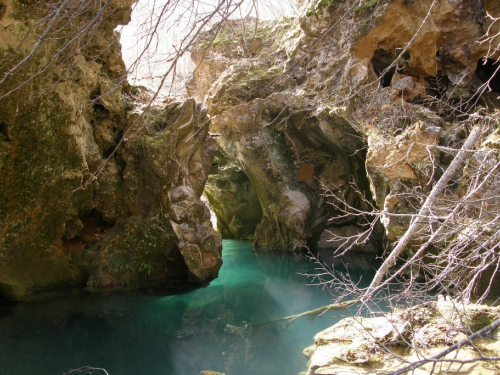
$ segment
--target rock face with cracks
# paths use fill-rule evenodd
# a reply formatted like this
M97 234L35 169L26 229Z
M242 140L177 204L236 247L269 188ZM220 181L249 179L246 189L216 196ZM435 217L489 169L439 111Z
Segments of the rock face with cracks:
M118 37L112 29L129 21L132 1L112 1L90 10L79 21L88 23L87 17L103 12L103 18L87 37L86 44L76 45L67 52L63 50L44 73L23 84L25 78L46 66L46 54L61 47L57 38L48 41L21 72L8 76L2 85L2 95L13 89L18 89L0 101L0 294L11 300L24 299L31 291L66 285L86 285L96 287L158 283L200 282L215 277L221 265L221 238L210 226L208 210L199 199L212 164L215 144L208 134L208 118L204 109L192 100L182 103L172 103L154 111L154 120L145 121L139 114L127 113L123 99L131 90L124 80L126 73ZM29 53L28 44L18 44L34 22L50 8L38 5L1 1L0 6L0 71L6 72ZM62 31L69 33L76 31L68 27ZM123 136L122 148L117 147Z
M313 245L330 230L341 232L344 225L358 226L357 220L328 205L324 192L335 194L357 209L364 209L362 196L374 199L377 208L388 213L382 220L388 240L395 241L409 226L405 214L415 213L415 202L404 198L403 190L413 188L425 193L436 176L433 172L440 163L445 165L435 147L444 143L460 125L447 122L443 113L426 106L423 100L430 97L444 97L449 101L471 98L481 83L480 59L488 54L489 43L480 43L485 30L492 25L485 12L499 14L498 2L492 1L481 2L459 1L391 1L363 2L333 1L302 1L303 12L300 18L272 23L253 20L236 21L223 28L217 27L204 34L192 52L193 60L198 66L190 87L190 94L205 102L212 117L211 131L217 134L221 155L247 177L260 202L262 217L254 232L254 245L261 249L279 248L294 249L307 245ZM217 213L220 223L244 221L237 209L246 203L240 203L231 208L229 204ZM211 189L212 201L227 202L231 200L222 189ZM494 24L489 35L495 35L498 26ZM356 183L359 190L353 191L351 183ZM499 53L491 50L493 60ZM218 179L213 171L211 179Z
M125 167L121 174L114 169L112 162L102 173L104 182L108 178L120 185L106 191L104 197L97 202L107 202L98 211L105 218L116 221L100 242L95 245L97 256L92 263L92 269L97 270L89 276L88 286L110 286L137 283L141 274L137 271L142 263L153 266L147 281L165 281L170 283L191 281L199 283L215 277L221 265L221 236L211 227L209 210L200 199L203 187L207 178L215 148L214 141L208 136L208 120L205 110L192 99L182 103L174 102L150 113L155 117L154 126L148 122L143 123L140 114L133 114L127 122L137 128L136 133L125 141L121 155ZM111 217L119 209L126 209L126 213L116 217Z
M320 235L324 228L344 221L328 222L335 210L325 203L324 189L343 192L351 203L356 200L356 195L350 188L350 181L355 180L368 189L364 170L362 144L359 134L341 114L343 108L316 108L301 94L287 90L295 84L295 78L281 82L286 66L287 52L278 47L276 35L289 38L301 32L291 23L275 24L264 23L253 28L252 20L246 20L244 30L237 21L214 38L212 30L204 35L193 54L195 62L200 65L191 84L191 94L201 99L209 75L214 81L205 99L212 118L211 131L216 134L222 159L231 161L233 170L245 175L247 179L239 179L241 184L250 184L252 193L257 196L260 207L255 207L253 195L249 195L248 200L231 206L230 191L208 187L208 195L212 202L220 202L213 207L224 205L224 210L215 210L222 228L233 222L248 222L239 207L252 207L253 227L245 226L245 236L252 230L255 247L259 249L298 249L305 246L309 238ZM219 180L226 174L224 167L220 165L220 172L212 174L211 180ZM223 37L229 42L222 47L213 41ZM237 230L229 229L235 237L242 238Z
M314 345L304 350L304 354L309 357L308 370L303 374L342 375L346 374L367 375L386 374L400 369L425 357L429 358L445 349L466 339L466 333L475 332L489 325L500 316L497 308L475 305L461 305L454 302L443 301L435 303L429 303L402 311L396 311L385 316L374 318L350 317L319 333L314 338ZM498 363L482 361L471 362L480 356L473 346L469 344L460 348L458 352L449 353L445 358L453 360L458 358L466 363L431 362L411 372L417 374L442 374L449 373L474 375L495 374L500 370ZM500 346L497 339L499 333L495 331L491 336L477 339L473 343L485 356L496 357L500 352Z
M463 140L460 123L452 123L435 107L424 105L427 97L467 101L488 75L478 62L490 52L494 60L499 52L488 48L498 42L479 43L486 29L496 36L498 27L485 14L500 15L498 2L459 1L353 1L302 1L303 13L298 19L260 22L251 19L233 21L203 33L191 53L197 66L188 93L207 105L207 112L192 100L167 104L145 116L125 111L124 97L133 91L123 80L125 72L114 27L128 22L132 1L117 1L96 5L95 13L105 6L100 24L88 36L87 42L60 54L44 72L22 86L23 76L35 75L47 61L47 53L58 49L64 38L51 38L20 73L3 75L2 93L18 89L0 102L0 292L9 299L21 299L33 290L62 285L114 286L151 282L200 282L215 276L220 265L220 236L209 226L207 209L199 200L208 179L207 195L214 208L224 237L253 239L257 249L296 249L319 243L325 252L337 249L335 233L359 233L360 220L333 203L333 196L340 197L347 205L364 211L368 202L387 212L382 221L389 242L398 238L408 225L402 214L413 213L415 204L403 196L404 189L412 188L426 193L436 165L450 163L437 152L435 146ZM47 9L43 4L0 0L0 71L9 71L28 54L29 38L19 45L29 28ZM377 237L358 250L376 253L381 245Z

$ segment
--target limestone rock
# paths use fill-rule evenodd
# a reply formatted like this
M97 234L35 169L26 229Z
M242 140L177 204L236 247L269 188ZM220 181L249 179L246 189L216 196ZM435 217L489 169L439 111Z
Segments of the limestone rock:
M383 207L387 214L383 215L381 222L385 226L388 238L393 240L405 232L408 225L408 219L391 216L390 213L407 214L414 213L414 204L405 193L408 186L420 188L425 191L433 177L435 168L439 163L439 156L435 148L438 143L438 136L432 127L430 132L423 122L419 121L404 131L401 135L388 139L384 139L377 135L370 136L368 140L369 148L366 161L366 168L370 183L370 188L379 207Z
M126 112L122 87L126 69L121 57L119 37L114 31L117 25L129 22L132 1L113 1L106 3L103 21L87 37L86 43L63 51L48 70L43 71L45 60L43 53L36 53L31 63L22 69L22 74L7 75L1 86L0 95L13 88L20 87L17 91L0 100L0 246L0 294L15 301L25 298L31 291L66 285L85 285L96 287L158 283L200 282L215 277L221 264L221 238L210 226L205 207L199 200L211 166L216 143L208 133L209 119L204 108L191 100L181 103L171 103L152 111L147 121L138 113ZM2 74L12 67L11 53L39 15L30 14L31 8L23 8L22 2L0 2L0 70ZM177 187L190 190L188 203L182 207L187 213L182 219L172 217L171 191ZM186 236L178 236L177 225L185 226L196 234L188 256L180 250ZM58 47L67 38L50 38L43 51ZM45 73L22 85L24 78L40 71ZM16 58L21 58L28 52L21 47ZM64 32L76 32L68 26ZM192 262L195 256L199 257L200 262ZM79 2L70 2L72 6L79 6ZM92 17L90 10L85 17Z
M314 232L321 230L327 217L331 216L332 207L323 204L322 188L349 190L348 176L357 175L361 169L361 160L347 158L347 153L355 151L360 145L356 137L356 131L333 114L323 113L308 117L301 113L295 116L293 111L295 98L279 93L228 109L219 116L212 119L211 130L221 136L217 138L222 153L230 160L238 160L239 167L246 174L258 197L262 210L262 218L254 233L254 244L259 248L295 249L303 247L307 238ZM306 180L300 177L300 163L313 166L313 176ZM283 116L285 122L281 123L277 116Z
M64 50L51 68L23 86L24 80L40 70L46 62L40 52L35 54L31 64L22 68L22 74L7 75L1 86L1 95L12 89L19 89L0 101L1 136L0 144L0 290L7 298L15 300L24 298L30 291L62 285L85 284L85 252L79 241L74 240L86 227L85 223L95 205L93 199L96 188L78 189L98 166L111 143L120 131L125 114L120 98L121 89L117 87L104 99L104 95L113 85L112 80L122 76L126 70L121 58L120 44L113 30L118 24L129 22L132 1L114 2L106 9L106 18L88 41L86 48L74 47L69 57ZM36 19L20 2L7 1L0 23L0 70L4 73L28 52L22 47L14 58L5 59L14 49ZM43 50L57 49L58 38L47 42ZM64 69L63 62L74 67L71 71ZM94 231L92 241L101 234ZM96 54L101 56L99 60L95 59ZM66 32L74 32L68 28Z
M210 211L189 186L178 186L170 192L171 211L173 211L171 224L176 235L179 249L185 261L192 280L197 282L201 282L216 277L222 264L221 255L222 245L220 235L211 227L210 220Z
M91 265L88 285L94 287L160 282L165 283L194 282L199 283L216 277L221 264L221 236L212 228L208 209L200 198L208 174L215 149L213 141L208 135L208 119L204 108L191 99L182 103L174 102L155 110L155 127L145 123L139 127L134 136L127 139L119 156L124 166L122 174L114 177L119 182L105 199L115 203L101 208L111 208L111 212L123 211L112 227L93 248L97 256ZM139 271L141 264L150 265L153 272L145 277ZM130 125L140 121L140 114L135 114L129 118ZM112 216L107 211L103 210L102 215Z
M262 218L262 211L258 197L255 190L246 175L238 167L223 165L224 156L218 155L218 170L216 174L212 173L209 178L205 187L205 194L209 201L211 207L215 213L217 218L217 229L223 238L230 238L246 240L253 240L256 227Z
M257 248L299 248L313 237L317 239L328 225L328 215L339 225L355 220L323 205L322 189L333 190L350 202L360 201L348 185L355 180L362 194L366 193L369 185L377 206L389 213L410 213L415 202L408 201L400 194L407 188L421 188L424 193L435 166L441 161L433 146L439 144L444 122L435 112L415 102L442 89L437 81L444 79L455 82L466 82L461 95L470 98L478 59L486 54L485 45L475 43L482 34L481 25L475 20L479 10L470 2L447 2L434 6L428 14L432 1L410 2L368 2L359 6L353 1L303 1L304 13L296 23L278 22L274 25L249 19L244 21L245 29L252 23L254 39L247 39L241 25L230 24L227 28L215 28L202 36L193 50L193 58L199 66L191 83L190 93L205 101L213 118L211 131L216 134L221 154L247 177L260 202L263 217L255 229L254 242ZM389 240L395 240L404 232L408 221L387 215L383 220ZM233 208L218 209L219 222L228 223L238 218ZM379 76L382 87L373 97L364 97L362 91L373 86ZM298 192L309 201L309 209L297 210L294 201L299 195L291 192ZM221 189L215 189L212 200L222 207L228 198ZM486 10L498 12L498 4L489 0ZM365 157L362 145L367 145L366 172L363 165ZM231 236L241 235L234 227ZM350 98L361 98L355 104ZM301 197L298 206L305 207Z
M378 236L363 234L366 231L362 228L354 225L346 225L338 227L329 227L324 230L316 246L319 260L327 265L342 266L346 265L351 269L358 269L370 271L374 270L378 262L377 257L380 251L381 245L375 241Z
M303 351L309 358L307 375L320 374L348 374L371 375L388 373L401 368L423 356L429 357L466 338L465 333L474 332L490 324L500 316L498 308L469 304L464 305L459 303L442 301L418 306L406 310L393 312L381 317L371 318L354 317L346 318L333 326L317 334L314 338L315 345ZM465 374L492 374L500 369L498 364L479 361L462 365L458 363L452 365L452 370ZM495 338L481 338L473 342L479 349L497 357L500 348ZM459 349L458 356L459 360L476 359L480 355L470 346L466 345ZM437 375L448 372L448 363L441 363L434 370ZM432 362L414 371L419 374L426 374L431 369ZM452 352L447 358L457 358L457 352Z
M216 134L222 158L231 161L233 173L245 173L250 185L244 178L237 183L242 183L249 195L239 196L236 204L233 192L217 188L211 182L207 190L209 198L215 210L224 235L245 239L253 237L256 249L302 249L308 238L322 230L333 208L323 204L322 188L339 189L354 198L349 191L348 178L362 176L362 159L357 157L350 159L346 156L361 147L357 132L332 109L322 108L314 112L314 105L304 99L303 95L294 95L283 90L301 80L298 74L282 75L288 55L297 47L295 43L300 31L290 23L279 23L273 26L265 22L256 24L251 34L262 43L253 47L237 36L241 34L241 26L219 30L219 36L207 33L193 50L195 62L201 63L192 82L191 93L201 98L203 93L209 91L205 99L212 117L211 132ZM213 173L212 181L221 181L227 174L221 164L219 173ZM239 212L243 207L250 208L251 215ZM212 77L213 84L208 88L208 76ZM222 38L236 43L222 43ZM260 208L256 207L256 195Z

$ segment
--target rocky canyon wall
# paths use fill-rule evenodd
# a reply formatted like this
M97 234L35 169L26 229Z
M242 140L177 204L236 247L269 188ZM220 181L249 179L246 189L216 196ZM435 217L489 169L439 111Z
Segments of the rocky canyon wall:
M252 240L257 250L295 250L311 245L332 254L340 238L353 238L367 228L363 212L375 209L384 212L380 225L371 228L362 241L347 244L357 250L379 254L385 242L397 240L407 228L409 217L452 158L436 148L461 145L472 125L460 117L460 112L496 70L498 36L481 43L486 32L493 36L500 32L493 18L500 14L499 2L487 0L482 10L480 2L443 0L345 1L336 0L302 1L303 15L278 21L232 20L203 32L190 53L197 67L187 89L192 98L182 103L173 101L142 111L135 107L142 90L128 86L116 26L128 22L133 1L98 3L82 10L76 3L60 11L43 2L0 0L0 225L0 294L10 299L21 299L34 290L67 285L99 287L156 283L201 283L216 276L221 264L221 236L210 226L208 209L199 199L204 190L216 214L223 237ZM480 96L484 109L497 106L500 81L490 80L491 91ZM36 22L49 12L56 21L44 41L38 39L47 24ZM497 148L496 137L483 147Z
M133 0L88 3L74 2L55 10L46 2L13 1L0 1L0 63L2 74L0 111L0 294L11 300L24 299L31 291L66 285L83 285L98 287L160 283L167 285L190 282L200 283L216 276L221 264L221 237L210 225L208 208L199 200L211 166L216 143L208 134L208 118L205 110L192 100L182 103L173 102L149 111L147 118L134 111L134 95L139 94L126 84L126 70L121 57L121 46L114 28L129 21ZM41 28L47 32L46 39L37 40ZM54 23L36 23L45 15Z
M373 199L375 209L389 212L381 221L385 229L385 238L391 242L400 237L408 227L408 215L415 212L416 200L408 191L428 192L432 181L438 177L436 166L446 167L451 160L434 146L458 145L465 136L466 124L438 103L451 103L459 106L474 97L481 84L491 77L491 64L498 56L498 37L482 42L487 29L493 37L499 27L486 14L497 16L500 11L497 1L486 1L483 7L479 2L461 1L329 1L302 2L303 14L297 19L284 19L279 22L260 22L251 19L234 21L206 32L191 53L197 68L189 88L189 94L206 103L212 119L211 131L217 135L220 158L219 171L211 174L208 186L210 201L214 207L225 207L217 212L220 225L235 237L246 238L254 225L254 246L259 249L295 249L308 245L333 249L338 241L329 241L355 235L363 230L354 211L367 209ZM353 246L358 250L376 252L380 250L382 238L375 228L370 241ZM232 180L232 190L220 189L221 180L225 180L229 169L244 176ZM241 191L251 191L248 199L242 194L235 201L232 197L238 183ZM339 206L333 195L339 197L346 203ZM248 221L248 211L253 211L252 219ZM494 102L495 95L484 94ZM355 210L345 213L347 205ZM242 233L240 222L247 225Z
M325 190L340 192L353 204L358 199L350 184L355 181L361 189L368 190L364 161L365 154L361 135L346 118L341 107L319 107L309 94L296 90L299 82L305 83L305 77L299 73L290 74L288 66L294 64L288 55L302 35L296 20L284 20L280 23L270 22L257 23L251 19L244 21L232 21L216 36L209 30L192 53L194 61L198 66L190 86L190 94L200 100L205 100L211 116L211 131L216 134L220 150L219 160L229 160L231 165L218 163L219 172L211 175L207 188L212 207L225 206L225 210L218 215L219 225L238 237L240 223L246 223L245 233L253 232L254 246L259 249L285 249L290 250L303 248L311 237L318 239L326 226L352 221L352 218L342 217L334 207L326 203ZM259 204L249 198L247 203L240 201L246 197L240 195L238 200L234 200L230 191L218 188L216 182L225 179L228 168L247 177L234 180L233 185L240 184L239 191L251 191L251 197L257 196ZM251 220L245 219L249 212L253 212Z

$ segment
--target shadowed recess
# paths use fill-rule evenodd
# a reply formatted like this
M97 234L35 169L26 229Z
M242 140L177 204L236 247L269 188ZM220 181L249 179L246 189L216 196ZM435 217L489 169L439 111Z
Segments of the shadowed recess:
M475 73L481 80L484 84L490 80L489 85L492 91L496 93L500 93L500 75L497 71L497 69L500 70L498 63L491 59L480 59L477 64L477 67Z

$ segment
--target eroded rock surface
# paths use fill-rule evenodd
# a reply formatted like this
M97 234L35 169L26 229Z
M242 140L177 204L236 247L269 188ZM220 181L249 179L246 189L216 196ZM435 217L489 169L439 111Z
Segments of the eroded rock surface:
M188 93L207 104L207 112L196 102L170 103L142 118L125 110L124 97L134 91L124 83L125 70L114 28L129 21L131 1L107 3L102 23L84 45L75 45L71 52L63 54L43 73L0 102L0 292L11 299L23 298L30 290L68 284L107 286L152 281L204 280L215 276L220 265L220 237L209 227L206 207L198 200L211 173L207 192L225 237L253 239L257 249L295 249L326 242L334 250L342 246L328 241L328 233L345 233L364 224L348 210L365 210L369 201L386 213L382 221L389 242L398 239L408 224L402 215L415 212L415 203L403 193L409 189L425 194L437 177L436 164L445 167L449 162L435 147L464 140L467 128L438 106L426 105L426 98L467 101L486 79L499 52L488 47L498 45L498 36L491 44L478 42L491 25L490 33L495 36L499 28L485 14L499 15L500 7L497 1L476 2L462 1L328 1L301 1L304 12L300 18L261 22L250 19L233 21L204 33L191 53L197 67ZM36 18L24 2L2 1L0 5L0 69L7 72L29 52L24 46L14 50ZM2 83L2 93L18 87L22 75L15 71ZM47 61L40 52L22 74L34 74ZM368 247L376 253L380 248L381 238L375 238ZM59 39L52 38L46 49L58 47ZM480 60L490 52L490 60L482 67ZM217 169L211 163L218 146ZM343 199L345 204L333 204L333 196Z
M245 174L250 184L260 203L260 208L250 222L254 223L259 211L263 212L253 232L254 245L260 249L298 249L304 247L311 236L320 234L334 210L331 206L324 204L325 199L322 195L324 189L339 190L354 200L349 184L351 179L359 180L367 188L361 151L359 156L347 157L363 147L356 130L338 114L336 108L317 108L302 95L282 91L287 87L295 86L295 78L280 82L288 58L275 35L290 38L300 32L292 23L273 25L264 23L252 28L252 20L247 20L246 35L237 22L232 25L236 31L228 28L215 38L227 38L214 45L214 38L209 31L194 53L194 61L201 64L195 75L191 88L192 94L202 99L202 93L207 91L206 79L209 75L215 82L210 88L205 99L212 118L211 131L218 135L217 140L223 157L233 163L233 169ZM248 200L229 208L227 203L214 204L225 209L215 209L220 223L247 222L246 217L237 211L242 207L255 206L255 200L252 195L247 198L240 196L239 200ZM233 201L231 190L213 189L209 185L208 194L213 202ZM241 233L235 228L230 235L239 238L248 238L249 226Z
M467 333L475 332L490 324L500 316L498 308L442 301L426 304L402 311L397 311L378 318L363 318L359 317L345 318L333 326L317 334L314 338L315 345L304 350L304 354L310 358L306 375L320 374L325 375L355 374L364 375L386 374L400 369L425 357L436 355L450 346L465 340ZM495 374L500 370L500 366L495 362L473 361L469 363L437 363L434 373L441 374L451 372L461 374ZM488 356L496 357L500 352L500 346L497 339L498 332L494 332L493 337L474 339L475 346ZM449 353L446 358L452 359L457 358L463 361L478 359L480 355L472 345L465 345L456 352ZM414 370L415 374L428 374L434 364L430 362Z
M97 201L107 203L97 206L99 214L116 223L95 246L97 255L92 264L92 271L88 284L92 286L103 286L126 285L140 282L143 275L138 270L141 264L151 265L152 271L147 277L148 281L199 282L216 277L221 264L221 239L219 234L211 227L209 210L200 199L202 189L207 178L215 148L214 141L208 136L208 120L205 109L192 99L182 103L175 102L154 110L150 114L154 119L154 125L147 121L143 123L139 114L132 114L127 123L136 128L134 135L127 139L116 161L110 161L103 174L103 181L111 180L116 184L110 189L105 189L105 196L100 199L100 189L96 193ZM118 173L121 162L125 167ZM113 216L119 210L123 212L118 216Z
M358 209L364 209L359 193L375 200L377 208L388 212L382 221L389 241L395 241L405 230L409 222L403 215L415 212L415 202L404 193L412 189L424 195L437 177L435 170L440 163L446 165L450 160L441 160L435 146L460 137L455 131L461 124L448 122L445 111L425 104L424 99L431 97L466 100L474 95L485 75L479 62L488 52L488 44L478 42L491 22L484 11L499 14L498 2L486 1L484 5L466 1L419 1L340 2L342 1L302 1L303 14L298 20L284 20L273 24L249 19L232 23L222 29L217 27L203 35L193 51L193 59L198 66L190 87L190 94L205 102L213 118L211 129L217 135L221 153L247 177L260 202L263 217L255 229L254 243L257 248L298 248L306 244L314 245L325 230L338 229L344 225L358 225L355 219L328 205L322 194L326 191L334 192ZM241 221L236 208L218 210L219 222ZM221 188L210 192L219 203L232 199ZM355 193L350 187L354 181L360 190ZM493 36L498 26L494 24L490 32Z
M208 134L208 118L204 109L192 100L182 103L171 103L153 111L147 119L126 111L123 98L132 90L125 82L126 69L122 60L119 38L113 31L116 26L129 22L132 1L113 1L91 8L81 22L103 9L104 18L85 43L63 52L43 74L21 86L25 77L39 71L47 61L42 52L35 53L31 64L24 67L21 74L7 75L0 94L19 88L0 102L0 294L17 301L34 290L67 285L87 285L97 287L151 283L200 282L215 277L221 265L221 238L211 227L207 209L199 199L212 164L215 144ZM23 46L14 50L28 29L47 8L41 3L36 7L23 5L19 2L0 2L0 71L5 72L30 51ZM55 38L46 44L47 49L59 47L64 38ZM62 31L69 34L75 31L68 27Z
M237 167L230 165L224 165L225 158L219 154L217 165L218 169L217 173L210 175L204 190L212 209L216 215L217 221L217 229L223 238L234 239L253 240L256 227L262 219L262 211L258 197L254 188L247 176Z
M64 284L80 284L86 281L86 272L82 267L84 252L66 241L79 234L92 242L102 233L95 228L90 215L94 208L94 187L76 190L95 171L108 148L116 143L115 138L123 130L125 112L121 98L121 88L103 97L126 72L120 56L120 45L113 31L117 24L129 22L131 1L115 2L107 8L106 13L109 17L88 41L87 49L75 49L68 63L72 66L71 72L58 65L65 56L60 56L44 76L37 77L0 102L0 121L3 130L0 142L0 273L0 292L9 299L21 299L32 290ZM14 50L35 19L31 18L30 8L18 2L3 2L7 9L1 21L0 54L2 72L12 68L17 60L10 55L15 50L21 58L29 52L24 47ZM13 74L2 83L2 93L17 88L44 63L43 56L39 53L34 55L33 64L23 68L23 74ZM47 48L58 47L53 41Z

